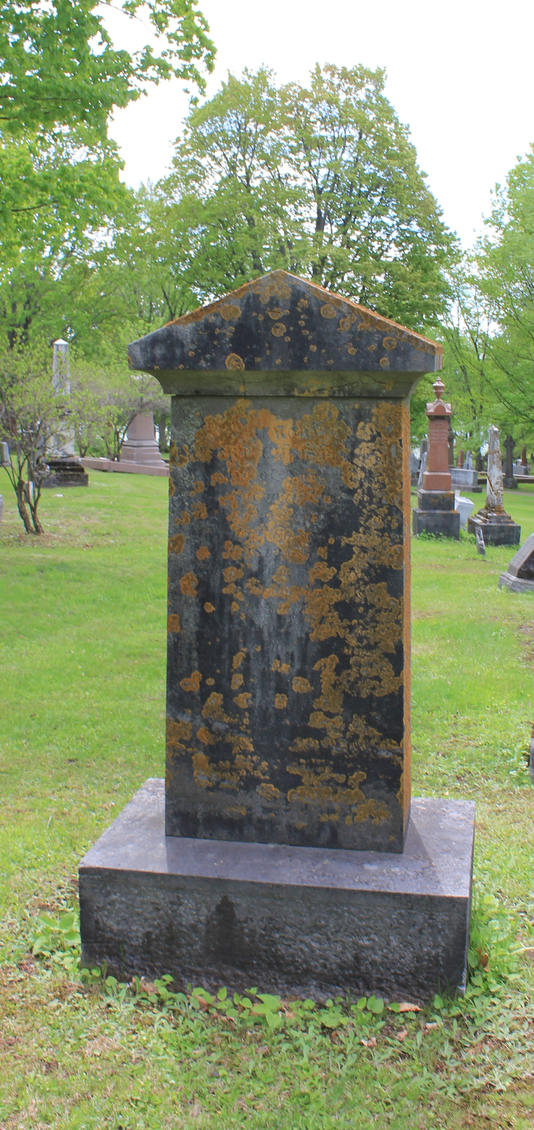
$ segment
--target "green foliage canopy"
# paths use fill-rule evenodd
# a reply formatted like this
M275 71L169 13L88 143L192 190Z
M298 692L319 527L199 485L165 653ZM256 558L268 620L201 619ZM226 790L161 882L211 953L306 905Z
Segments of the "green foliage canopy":
M134 19L141 10L148 15L151 33L162 42L162 50L157 57L149 44L136 53L116 49L105 26L105 4L83 0L3 0L0 16L0 127L3 136L23 136L27 130L51 129L59 124L71 127L84 122L105 137L110 112L115 107L122 107L139 96L149 83L174 75L193 82L202 90L205 84L198 64L213 70L214 48L208 36L207 22L197 8L197 0L118 0L119 6L126 18Z
M294 83L278 88L270 71L245 72L240 79L230 76L213 99L192 108L182 137L178 139L171 174L160 183L148 207L148 221L157 238L161 265L165 264L171 289L194 290L199 302L273 268L283 267L347 295L389 317L419 330L434 326L448 302L447 269L459 254L456 241L443 223L439 209L418 166L415 149L384 93L385 72L317 65L306 88Z

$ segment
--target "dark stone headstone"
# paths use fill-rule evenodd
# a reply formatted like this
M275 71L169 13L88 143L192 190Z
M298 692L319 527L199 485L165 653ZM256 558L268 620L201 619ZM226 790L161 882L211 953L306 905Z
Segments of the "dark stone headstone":
M505 462L504 485L505 489L517 489L518 485L513 473L513 455L515 444L515 442L512 436L508 435L505 440Z
M87 486L89 480L82 464L75 459L63 458L51 458L46 460L50 472L41 480L41 488Z
M499 578L499 587L506 587L514 592L523 592L534 591L534 534L532 534L514 556L510 562L507 571L501 574Z
M178 977L188 980L181 938L216 938L218 915L245 944L190 957L202 981L201 959L213 980L241 983L255 962L271 980L303 992L310 975L298 958L313 943L317 985L353 985L355 933L368 928L374 946L373 968L391 961L391 938L396 938L391 983L421 985L421 951L406 911L384 932L377 925L394 859L401 879L410 812L410 669L409 646L410 470L409 394L419 374L441 368L441 347L302 279L278 270L132 344L129 351L131 368L152 372L172 398L169 525L167 716L165 831L142 879L122 865L135 836L147 836L145 816L118 825L111 857L101 866L98 845L80 869L84 955L106 953L112 969L122 962L130 972L166 962L157 940L167 931ZM354 912L340 913L359 883L361 852L372 853L374 911L365 888ZM470 869L472 830L451 849L463 874ZM466 903L455 925L455 952L466 954ZM327 958L332 933L327 906L339 907L336 957ZM440 865L422 873L417 895L427 898ZM329 872L336 854L348 867L340 886ZM432 807L428 817L438 844L442 816ZM179 905L185 906L172 938L167 926ZM315 865L325 867L324 882L308 881ZM465 955L451 976L456 985L463 974ZM439 947L438 917L427 925ZM256 861L249 876L241 869L244 858ZM295 905L302 939L296 949ZM173 859L171 880L161 852ZM138 925L128 942L126 919ZM370 983L369 966L358 981ZM273 951L269 969L264 949Z

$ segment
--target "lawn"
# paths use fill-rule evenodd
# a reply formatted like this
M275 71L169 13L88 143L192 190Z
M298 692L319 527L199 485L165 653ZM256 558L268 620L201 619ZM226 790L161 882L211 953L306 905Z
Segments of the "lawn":
M91 473L89 489L47 491L42 502L43 537L24 536L6 474L1 472L4 518L0 531L0 572L2 660L0 672L0 767L3 789L0 859L1 940L0 1129L133 1130L140 1128L381 1128L425 1130L429 1127L532 1127L534 1120L534 964L522 949L534 946L533 792L526 759L533 720L534 597L497 590L497 579L512 555L509 549L489 547L484 561L466 536L458 543L419 539L412 543L413 794L476 799L477 814L471 982L464 1001L435 1001L421 1012L394 1012L380 1001L333 1002L330 1009L287 1003L274 1012L273 1028L242 1001L206 1000L197 992L175 999L164 985L125 990L96 977L81 982L70 934L39 925L42 914L54 921L76 906L76 870L79 859L147 777L163 775L167 481L157 478ZM522 527L522 540L534 530L534 490L527 485L505 496L505 506ZM44 931L51 957L31 957L33 942Z

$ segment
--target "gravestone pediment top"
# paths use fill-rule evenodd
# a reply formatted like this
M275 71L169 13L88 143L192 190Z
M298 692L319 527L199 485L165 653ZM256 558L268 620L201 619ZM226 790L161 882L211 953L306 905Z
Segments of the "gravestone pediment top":
M368 395L407 396L417 376L442 370L442 346L313 283L278 270L247 283L213 303L184 315L129 345L129 362L131 369L152 372L168 393L202 392L208 394L235 392L248 395L252 386L263 393L288 395L301 390L298 374L317 374L323 395L331 395L337 385L342 396L340 374L347 377L345 384L352 386L351 374L368 374Z
M523 545L513 557L508 567L508 573L513 576L525 580L534 580L534 533L528 537Z

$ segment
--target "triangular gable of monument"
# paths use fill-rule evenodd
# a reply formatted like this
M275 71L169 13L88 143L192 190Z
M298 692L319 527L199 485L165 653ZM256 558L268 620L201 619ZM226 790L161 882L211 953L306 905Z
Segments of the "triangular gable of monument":
M442 346L311 282L279 270L247 283L218 300L181 317L133 343L129 348L130 368L151 372L161 380L164 373L200 370L223 373L312 371L317 372L420 373L440 371L442 364Z

